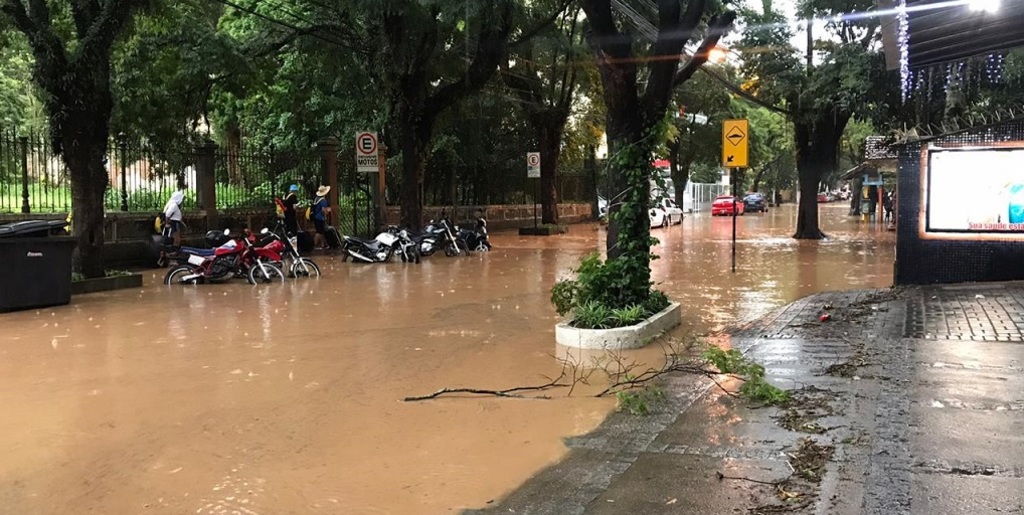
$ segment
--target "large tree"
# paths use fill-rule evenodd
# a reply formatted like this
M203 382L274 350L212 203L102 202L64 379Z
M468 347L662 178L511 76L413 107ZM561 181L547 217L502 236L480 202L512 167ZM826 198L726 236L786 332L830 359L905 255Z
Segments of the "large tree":
M612 194L607 241L607 255L620 277L619 301L622 305L643 304L650 294L650 242L648 208L650 203L649 186L653 153L663 135L667 111L674 89L687 81L707 60L709 54L734 19L732 11L710 17L713 10L707 0L688 0L685 5L679 0L659 0L654 8L656 16L650 21L616 9L611 0L581 0L589 25L588 41L595 55L600 74L607 113L606 124L609 152L609 178ZM685 45L703 33L704 37L693 55L680 67ZM638 34L644 34L648 40L638 38Z
M540 153L542 223L558 224L558 168L565 129L575 101L579 79L586 75L580 73L583 41L579 8L566 9L558 19L539 34L513 49L508 66L503 71L503 79L513 94L519 98L528 121L536 136L536 148ZM547 11L557 10L563 2L547 0ZM532 21L540 27L545 21L537 19ZM535 17L547 14L539 11Z
M750 78L748 91L784 114L793 122L800 197L795 239L819 239L825 236L820 229L816 196L822 180L837 171L841 139L848 124L854 117L867 118L875 112L874 103L890 83L885 72L884 57L877 47L880 34L878 17L856 17L842 16L854 12L865 12L874 8L873 0L803 0L799 5L801 15L807 18L830 19L823 32L824 38L807 38L814 43L802 56L791 44L792 35L787 18L773 9L770 0L764 0L762 12L749 12L746 20L750 26L743 37L742 47L745 74Z
M43 94L54 149L61 154L70 172L72 191L74 230L77 241L77 268L87 277L101 277L105 274L102 253L104 239L104 194L108 184L105 158L114 99L111 90L111 57L115 41L127 28L142 0L72 0L67 3L43 0L3 0L0 9L26 37L35 60L32 80ZM64 13L70 11L71 30L63 30L61 20L52 13Z
M670 162L670 172L675 191L675 199L680 208L684 206L685 189L690 180L692 165L699 164L716 168L720 162L721 150L721 122L731 116L730 111L731 104L729 93L706 74L697 74L677 91L674 101L677 113L673 117L672 130L669 135L666 145L666 154Z
M343 31L354 35L368 55L367 65L389 108L390 125L397 127L397 135L392 136L401 152L401 215L403 224L414 227L422 226L423 182L436 122L443 112L482 88L494 75L507 58L509 41L513 31L516 2L512 0L480 0L471 2L448 0L424 2L416 0L359 0L347 9L348 18Z

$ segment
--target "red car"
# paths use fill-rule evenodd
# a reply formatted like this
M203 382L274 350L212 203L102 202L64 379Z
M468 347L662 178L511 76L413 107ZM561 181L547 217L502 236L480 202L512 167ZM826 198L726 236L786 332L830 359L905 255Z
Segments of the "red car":
M730 216L734 214L741 216L745 213L743 200L739 200L735 197L726 195L716 197L712 205L711 212L712 216L716 216L720 215L725 216Z
M830 200L829 196L823 193L821 193L817 195L817 202L820 203L828 203L831 201Z

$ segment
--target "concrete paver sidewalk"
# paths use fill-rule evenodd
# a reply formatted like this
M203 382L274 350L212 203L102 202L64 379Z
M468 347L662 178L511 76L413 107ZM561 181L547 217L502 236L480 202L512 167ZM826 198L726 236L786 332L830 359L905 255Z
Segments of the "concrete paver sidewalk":
M570 454L485 511L498 513L605 514L717 513L928 514L1024 513L1024 328L1024 284L951 285L947 286L821 294L803 299L732 333L728 342L767 367L770 382L793 391L796 401L782 408L755 408L689 376L667 378L668 399L646 418L616 414L592 434L568 440ZM829 460L820 471L799 449L811 441ZM827 307L832 321L818 320Z

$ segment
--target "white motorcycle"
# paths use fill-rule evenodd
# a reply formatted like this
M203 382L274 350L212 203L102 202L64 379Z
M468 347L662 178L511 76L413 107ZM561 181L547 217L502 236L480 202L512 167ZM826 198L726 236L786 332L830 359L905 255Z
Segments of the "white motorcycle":
M343 261L347 261L350 257L354 260L369 263L385 263L390 261L395 254L399 254L403 262L411 262L420 263L419 254L416 243L412 241L407 232L394 226L389 226L385 231L379 234L372 241L352 236L343 236Z

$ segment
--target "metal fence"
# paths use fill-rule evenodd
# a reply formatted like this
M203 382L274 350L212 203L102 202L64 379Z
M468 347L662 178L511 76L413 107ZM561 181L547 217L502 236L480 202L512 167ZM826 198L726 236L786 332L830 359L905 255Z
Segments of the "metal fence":
M464 166L446 173L443 172L428 174L424 182L424 202L426 206L467 205L491 205L532 204L540 201L540 179L527 179L525 166L519 166L515 172L504 170L482 170L476 167ZM556 179L559 202L591 202L595 194L587 192L594 180L579 169L560 169ZM388 199L397 202L397 198L392 199L390 195Z
M214 151L214 173L216 180L216 191L217 207L222 209L243 208L270 208L274 197L283 197L292 183L300 187L299 197L304 199L313 197L317 189L327 179L321 176L321 162L319 157L314 151L300 152L289 151L282 152L242 149L219 149Z
M198 190L197 163L203 151L212 153L216 188L217 209L272 208L274 196L283 196L290 184L300 184L301 196L311 198L321 182L321 163L316 152L279 152L242 149L191 148L183 149L165 148L145 140L114 139L107 146L105 165L108 176L108 187L105 194L105 210L110 211L151 212L161 210L174 191L183 186L185 190L185 209L196 209ZM0 129L0 213L65 213L70 211L72 198L70 174L62 158L55 152L49 139L43 134L22 135Z

